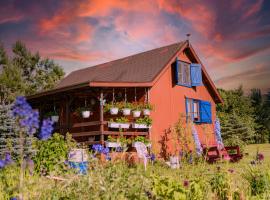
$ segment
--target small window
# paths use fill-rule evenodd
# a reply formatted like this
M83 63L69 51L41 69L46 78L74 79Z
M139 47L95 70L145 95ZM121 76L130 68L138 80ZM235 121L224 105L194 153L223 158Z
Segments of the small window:
M191 85L190 68L190 64L184 62L178 61L177 62L176 66L177 80L177 84L181 85L188 86L190 87Z
M201 123L212 123L211 102L200 100L188 98L186 98L186 114L187 120L191 120L192 122Z

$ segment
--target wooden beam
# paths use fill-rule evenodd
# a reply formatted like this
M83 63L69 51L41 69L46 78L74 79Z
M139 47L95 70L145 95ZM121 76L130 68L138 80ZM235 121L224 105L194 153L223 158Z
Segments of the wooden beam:
M86 141L84 142L79 142L82 144L86 145L99 144L101 142L99 141Z
M88 122L74 123L72 127L73 128L83 127L90 126L100 125L103 124L101 123L106 124L106 122L96 121L90 121L92 122Z
M103 100L104 98L103 94L103 90L101 88L100 93L100 122L101 122L100 126L100 130L101 134L100 139L101 144L104 144L104 110L103 105L104 107L103 102L104 104Z
M139 132L134 132L136 131L132 132L126 132L124 131L120 133L119 131L104 131L103 134L106 135L121 135L132 136L136 136L140 135L142 136L146 136L150 133L146 132L141 132L143 131Z
M100 131L89 131L87 132L81 132L75 133L71 133L72 135L72 137L76 137L89 136L93 136L100 135Z

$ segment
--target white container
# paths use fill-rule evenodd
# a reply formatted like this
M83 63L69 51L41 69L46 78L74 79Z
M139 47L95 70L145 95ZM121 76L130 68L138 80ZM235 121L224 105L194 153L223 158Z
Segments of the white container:
M151 148L151 143L146 143L148 144L145 144L147 148ZM133 142L132 145L132 147L136 147L135 146L137 142Z
M122 109L123 115L126 116L130 115L131 113L131 109L127 108L123 108L125 109Z
M86 150L84 149L73 149L69 152L68 157L68 161L73 162L84 162L88 161L88 155Z
M132 123L132 128L139 129L144 129L151 128L151 126L148 126L145 124Z
M143 109L143 115L148 116L150 115L150 110L148 109Z
M117 142L111 142L105 141L105 146L107 147L114 148L121 147L121 143Z
M113 115L117 115L119 110L117 107L113 107L111 108L110 109L110 114Z
M141 111L137 110L134 110L133 113L133 117L136 118L140 117Z
M52 117L51 115L51 120L56 123L59 121L59 116L57 115L53 115Z
M179 161L179 157L177 156L170 156L170 167L173 169L178 169L180 166Z
M82 117L85 118L89 118L91 113L90 111L82 111Z
M120 123L112 122L108 122L108 127L113 128L126 128L126 129L130 127L130 123Z

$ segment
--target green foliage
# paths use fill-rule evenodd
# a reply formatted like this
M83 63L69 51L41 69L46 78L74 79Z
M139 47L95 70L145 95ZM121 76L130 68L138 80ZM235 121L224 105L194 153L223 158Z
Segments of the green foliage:
M111 108L121 108L121 103L118 102L114 103L116 102L111 102L104 105L104 112L109 112Z
M139 124L143 124L149 126L153 125L152 124L152 119L150 117L146 116L142 117L144 118L140 118L136 119L136 123Z
M260 169L259 167L250 167L243 175L244 179L246 179L250 185L251 193L252 196L261 195L268 191L270 191L270 170L265 171Z
M221 172L217 172L217 173L213 175L213 176L210 180L210 184L213 192L215 193L219 200L227 200L229 199L230 191L231 190L229 181L228 176L226 173Z
M69 135L70 134L67 134L66 139L61 135L57 133L54 133L52 137L49 139L45 141L38 141L37 144L37 148L38 150L36 155L33 159L35 163L35 170L37 173L48 174L52 172L60 173L61 172L65 171L65 166L64 161L68 160L67 159L68 153L71 148L76 146Z
M240 143L236 145L242 145L241 141L248 144L254 142L256 124L254 118L254 109L248 96L245 97L241 86L238 89L225 91L226 90L218 89L224 101L224 104L217 105L217 114L221 121L221 130L225 145L227 143L231 143L231 141L238 142Z
M110 119L110 122L123 123L128 123L129 121L127 117L119 117L115 119Z
M198 177L200 178L196 178L190 182L189 191L188 189L187 198L189 200L202 200L207 199L205 198L210 195L208 195L209 188L208 190L208 185L204 177Z
M153 105L149 103L145 103L144 105L143 103L143 109L149 109L150 111L154 109L154 106Z
M148 144L150 143L150 140L143 136L137 136L134 138L134 142L141 142L147 145Z
M0 86L1 84L0 92L2 97L1 101L6 103L8 102L12 102L16 96L21 95L30 95L36 92L44 90L52 89L55 85L64 75L63 69L51 60L47 59L42 59L38 53L34 53L30 52L22 42L18 41L12 46L13 56L9 58L6 54L4 49L2 45L0 45L0 62L3 69L2 73L0 76Z
M154 195L156 198L157 199L162 199L181 200L185 200L187 191L186 190L179 182L172 179L168 177L161 177L155 176L151 179L153 179L153 186L152 190Z

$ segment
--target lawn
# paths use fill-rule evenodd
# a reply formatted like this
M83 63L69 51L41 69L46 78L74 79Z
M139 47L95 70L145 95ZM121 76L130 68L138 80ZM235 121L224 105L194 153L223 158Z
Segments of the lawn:
M183 163L180 169L171 169L162 162L157 162L153 165L149 165L145 172L142 165L134 165L130 166L122 162L109 163L111 162L101 163L95 159L90 162L90 168L87 175L77 175L69 170L61 173L52 172L51 175L56 175L63 180L54 180L44 176L36 175L32 176L26 173L23 192L25 199L110 199L193 199L240 199L269 199L270 189L270 144L263 144L261 145L250 145L246 147L244 159L237 163L230 163L222 162L210 165L204 162L193 164ZM19 197L17 185L19 174L19 169L15 166L10 166L0 170L0 199L9 199L12 197ZM257 149L264 155L265 159L261 164L251 165L250 162L256 157Z

